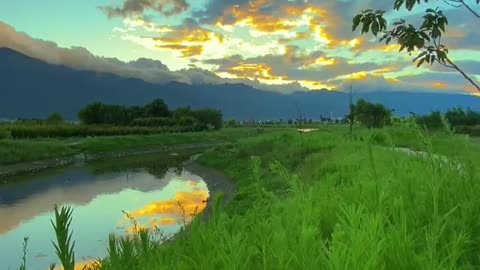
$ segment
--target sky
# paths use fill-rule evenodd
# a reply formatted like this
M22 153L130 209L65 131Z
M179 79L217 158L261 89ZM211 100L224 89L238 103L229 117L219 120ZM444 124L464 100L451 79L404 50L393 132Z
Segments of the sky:
M426 8L441 8L450 20L443 42L451 49L450 57L476 81L480 83L480 31L476 31L480 21L462 7L454 7L442 1L433 1L417 6L411 13L405 10L393 11L393 1L355 0L118 0L6 0L0 2L0 47L9 47L28 55L55 64L62 64L75 68L141 78L150 82L163 83L173 80L192 84L242 82L258 88L285 93L322 89L344 90L353 84L356 91L373 91L378 90L458 92L475 93L473 87L456 71L436 65L417 68L412 62L414 55L398 52L398 44L385 45L370 34L362 36L359 31L352 32L352 18L363 10L369 8L385 10L388 23L400 18L417 25ZM480 5L475 4L475 0L466 0L475 8L480 11Z

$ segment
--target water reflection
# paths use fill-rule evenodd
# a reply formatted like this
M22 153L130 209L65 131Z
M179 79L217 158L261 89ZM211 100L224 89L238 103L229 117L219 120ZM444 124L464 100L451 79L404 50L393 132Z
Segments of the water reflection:
M191 214L204 210L208 196L207 186L201 178L187 171L178 172L178 169L165 170L161 177L155 176L146 169L138 169L121 172L103 172L99 175L95 175L85 167L71 167L49 174L34 176L14 184L0 186L0 269L17 269L21 261L21 247L24 235L29 237L27 269L47 269L50 264L57 261L51 241L55 238L50 222L53 217L53 205L71 205L74 209L72 225L73 237L76 241L75 250L77 262L87 262L106 255L108 234L124 235L128 232L132 232L132 225L122 211L130 213L137 221L139 226L151 229L157 227L166 235L171 235L177 232L184 221L189 222Z

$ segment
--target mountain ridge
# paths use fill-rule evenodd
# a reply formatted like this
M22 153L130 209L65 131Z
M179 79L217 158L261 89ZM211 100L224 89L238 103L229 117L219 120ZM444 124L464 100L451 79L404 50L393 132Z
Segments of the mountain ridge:
M242 83L228 83L216 85L191 85L180 82L172 81L162 85L150 83L138 78L122 77L110 73L80 70L60 65L49 64L41 60L29 57L9 48L0 48L0 118L38 118L45 117L54 112L59 112L68 119L75 120L80 109L91 102L98 101L111 104L128 105L143 105L157 98L162 98L172 108L187 106L194 108L210 107L222 110L226 119L248 120L252 119L261 120L288 119L297 117L297 106L301 109L307 118L317 119L321 116L331 116L340 117L346 115L348 108L348 98L346 93L326 90L319 90L286 94L260 90ZM407 92L378 91L367 93L354 93L354 98L364 98L373 102L380 102L393 109L401 116L411 112L422 114L438 109L443 110L458 106L469 107L475 110L480 110L480 98L471 95L447 93Z

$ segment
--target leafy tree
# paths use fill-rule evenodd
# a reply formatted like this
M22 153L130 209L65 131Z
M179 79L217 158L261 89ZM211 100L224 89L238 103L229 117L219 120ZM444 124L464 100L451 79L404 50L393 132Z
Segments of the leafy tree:
M50 124L55 124L55 125L64 123L64 119L62 115L59 113L52 113L47 119L47 123Z
M443 117L440 111L435 111L427 115L421 116L417 116L416 119L417 124L421 126L423 126L429 130L439 130L443 128Z
M369 128L380 128L391 123L391 110L383 105L378 103L376 104L368 102L363 99L359 99L354 107L354 111L355 117L361 124Z
M186 106L188 107L179 107L175 110L173 112L173 117L179 119L183 117L192 117L194 116L194 112L192 110L190 106Z
M449 22L442 10L429 8L425 11L425 15L422 17L423 21L419 27L413 25L408 23L402 19L393 23L393 28L387 31L387 21L383 16L386 11L369 9L364 10L353 18L353 23L352 30L355 31L361 23L361 34L371 32L376 38L379 34L383 34L379 41L388 44L392 41L396 41L400 46L400 52L405 49L410 54L415 51L419 51L419 54L414 58L413 62L418 61L417 67L421 66L424 62L431 64L437 63L443 66L457 71L480 92L480 86L457 65L448 56L449 51L447 46L442 43L442 36ZM422 2L428 3L428 0L395 0L393 6L394 10L398 11L404 6L409 12L418 4ZM473 9L465 0L444 0L446 3L459 8L463 7L475 16L480 19L480 14ZM478 6L480 0L474 0Z
M208 109L202 109L194 112L195 118L197 119L202 123L206 125L210 125L214 127L215 129L219 129L222 127L223 123L223 115L221 111L220 110Z
M149 104L145 106L145 110L146 116L151 117L168 117L172 114L169 110L168 105L162 100L160 99L156 99Z

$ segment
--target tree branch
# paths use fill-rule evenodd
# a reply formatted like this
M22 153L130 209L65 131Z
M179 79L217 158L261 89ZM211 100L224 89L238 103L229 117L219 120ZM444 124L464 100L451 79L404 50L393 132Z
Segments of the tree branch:
M458 1L448 0L444 0L445 3L453 7L457 7L456 8L463 6L462 5L461 3L457 5L456 5L450 2L454 2L458 3L461 1L456 0Z
M438 58L434 60L436 60L436 62L437 62L441 65L445 67L455 69L455 67L450 65L449 65L442 63Z
M478 91L480 92L480 86L477 84L464 72L455 64L447 57L446 56L446 61L455 69L462 74L464 78L468 80L477 90Z
M465 2L464 0L458 0L473 14L478 18L480 18L480 14L478 13L474 10L466 3Z

